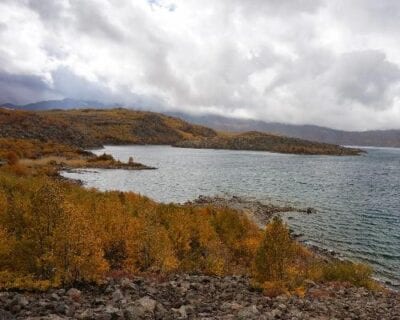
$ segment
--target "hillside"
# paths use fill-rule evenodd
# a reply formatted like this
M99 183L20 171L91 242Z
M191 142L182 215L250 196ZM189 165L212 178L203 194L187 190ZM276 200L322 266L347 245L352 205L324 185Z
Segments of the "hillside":
M184 139L203 138L217 135L215 131L198 125L192 125L182 120L156 113L136 111L121 109L100 110L88 109L65 111L52 111L34 112L0 109L0 137L21 138L56 141L62 143L85 148L99 147L105 144L172 144Z
M102 143L81 131L74 128L70 124L55 117L51 118L41 114L32 112L11 110L0 108L0 137L7 138L30 139L36 139L42 141L52 140L53 141L73 146L86 147L100 147Z
M266 132L285 136L326 143L342 145L370 146L387 147L400 147L400 130L381 130L359 131L347 131L337 130L319 126L311 125L295 125L272 122L267 122L256 120L222 117L224 116L208 115L196 116L183 113L171 113L171 115L179 117L187 121L212 128L216 130L237 132L256 131Z
M197 125L190 124L180 119L167 116L158 113L128 110L119 108L105 110L85 109L66 111L50 111L39 113L50 119L60 120L66 123L71 127L82 132L103 144L172 144L184 139L211 137L217 134L214 130Z
M358 155L363 152L360 149L346 148L340 146L309 141L295 138L291 138L253 131L236 134L221 134L215 137L193 140L188 140L176 143L175 145L179 147L194 148L219 149L246 150L266 151L282 153L307 154L312 155L320 154L323 155Z
M269 122L257 120L234 118L227 117L208 114L204 115L192 115L187 113L175 112L169 112L168 115L183 119L191 123L208 127L218 131L242 132L253 131L257 131L297 138L307 140L325 143L341 145L374 146L383 147L400 147L400 130L380 130L358 131L347 131L339 130L313 125L296 125L274 122ZM92 108L105 110L121 106L115 103L113 104L96 101L79 100L66 98L62 100L57 100L41 101L23 105L3 104L1 107L18 110L35 111L41 111L57 109L64 110Z
M173 145L182 147L269 151L274 152L308 154L347 155L359 154L359 150L348 149L334 145L318 143L257 132L250 132L242 134L226 134L217 132L212 129L198 125L194 125L180 119L157 113L131 110L118 108L116 109L89 109L55 110L35 112L0 109L0 137L37 139L43 141L49 140L82 148L92 148L107 144L152 144Z

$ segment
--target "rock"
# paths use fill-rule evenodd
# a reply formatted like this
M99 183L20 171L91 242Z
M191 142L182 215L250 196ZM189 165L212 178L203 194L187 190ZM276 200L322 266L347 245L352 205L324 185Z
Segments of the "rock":
M155 315L156 319L164 319L168 311L165 308L161 303L157 303L155 311Z
M272 315L273 319L280 318L282 314L282 311L278 309L275 309L271 311L270 314Z
M123 289L127 289L138 290L138 286L129 279L127 278L122 278L120 282L121 286Z
M80 314L79 313L78 319L83 320L91 320L96 318L94 318L94 314L93 310L89 309L87 309L84 311Z
M112 295L112 299L114 302L118 302L122 300L124 297L123 292L122 294L121 290L118 289L114 291Z
M153 315L157 305L156 301L147 296L144 297L137 300L131 305L125 309L123 313L125 317L127 320L140 319L144 318L147 315ZM160 313L160 309L162 311L159 306L158 310Z
M251 306L244 308L238 312L238 318L241 319L253 319L260 314L256 306L255 305L251 305Z
M65 303L58 303L55 307L55 311L59 314L68 314L69 308Z
M186 311L186 306L182 305L179 309L174 308L171 310L175 312L173 313L176 313L177 317L177 319L187 319L188 317L188 315Z
M325 319L400 319L400 295L395 292L373 292L348 285L326 284L307 282L309 288L304 298L284 295L272 298L267 297L252 287L249 278L242 276L219 277L196 275L175 275L162 282L141 278L137 280L120 280L108 279L106 283L98 287L89 285L85 288L85 294L74 288L65 293L59 290L50 290L46 292L31 292L24 294L13 292L0 292L0 320L19 319L43 320L78 319L114 320L119 319L145 319L165 320L182 319L253 319L268 320L279 319L284 320ZM135 284L135 291L130 289L130 283ZM105 288L110 288L109 292L105 293ZM144 295L151 290L152 294Z
M75 288L72 288L68 290L67 293L66 293L69 298L75 301L79 301L81 297L81 291Z
M0 320L11 320L16 318L9 312L1 309L0 309Z
M136 301L137 304L143 307L146 312L150 312L153 313L156 307L157 303L156 301L147 296L141 298Z
M51 294L50 298L54 301L59 301L60 299L59 295L56 293L52 293L54 294Z
M17 306L21 308L24 308L28 306L29 304L29 303L28 299L24 296L20 294L17 294L11 302L12 307L13 306Z
M142 319L145 315L146 313L143 307L135 305L134 306L130 306L126 308L123 312L124 316L126 320L131 320Z
M123 312L121 310L110 305L107 305L105 309L105 313L108 314L110 319L118 318L122 318L123 316Z
M312 208L313 207L308 207L307 209L306 207L306 212L307 214L311 214L316 213L316 209Z
M31 317L27 319L31 320L35 320L33 319L42 320L63 320L64 318L59 316L55 314L52 314L48 315L44 317L33 318Z

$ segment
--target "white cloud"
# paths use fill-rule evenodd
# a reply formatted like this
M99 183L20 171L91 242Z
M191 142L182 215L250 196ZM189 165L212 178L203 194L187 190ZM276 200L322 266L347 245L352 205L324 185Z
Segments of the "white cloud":
M203 0L134 0L87 0L2 0L0 6L0 100L22 102L52 97L84 98L143 105L155 109L173 108L191 112L212 112L275 121L295 123L311 123L346 129L400 128L399 108L400 86L400 46L397 40L400 33L400 3L395 0L356 0L352 1L306 0Z

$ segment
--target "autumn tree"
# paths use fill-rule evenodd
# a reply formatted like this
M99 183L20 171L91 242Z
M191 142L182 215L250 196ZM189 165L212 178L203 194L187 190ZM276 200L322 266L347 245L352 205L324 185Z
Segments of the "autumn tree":
M288 228L279 217L275 217L267 226L262 240L255 257L255 278L259 283L263 283L266 281L278 281L285 280L285 278L292 262L294 253L294 244L290 237Z

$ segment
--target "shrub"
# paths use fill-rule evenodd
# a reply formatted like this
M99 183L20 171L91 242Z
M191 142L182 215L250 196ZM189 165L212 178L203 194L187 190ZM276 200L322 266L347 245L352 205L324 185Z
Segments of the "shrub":
M89 160L90 161L114 161L114 160L113 156L105 153L104 153L101 155L96 157Z
M253 274L256 284L271 296L289 292L304 294L304 280L309 278L321 281L348 281L356 285L369 286L371 270L362 265L339 263L331 265L320 263L317 258L290 238L288 228L279 218L275 218L266 228L264 233L243 215L233 210L225 208L202 208L187 206L158 204L147 198L133 193L113 192L102 192L55 180L43 175L35 176L19 176L0 169L0 288L41 288L80 281L100 281L109 272L136 273L157 273L161 275L179 271L221 275L230 274Z
M295 249L293 240L290 238L289 231L287 227L280 218L275 217L272 222L267 225L261 244L257 251L255 259L254 274L256 281L263 283L267 281L280 281L287 280L288 276L288 271L293 263L294 255L294 249Z
M18 161L19 157L18 156L14 151L10 151L10 153L9 151L6 157L7 161L8 164L12 166L12 165L16 165Z
M358 263L354 263L346 261L337 261L328 263L321 266L321 277L319 280L327 281L331 281L348 282L356 286L361 286L369 288L373 285L371 278L373 270L368 266Z

